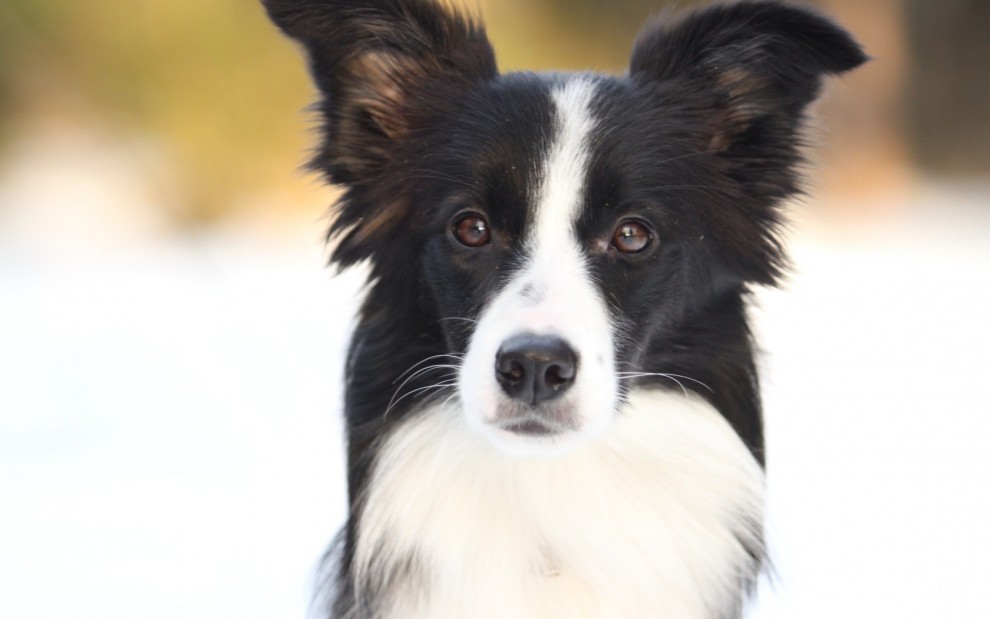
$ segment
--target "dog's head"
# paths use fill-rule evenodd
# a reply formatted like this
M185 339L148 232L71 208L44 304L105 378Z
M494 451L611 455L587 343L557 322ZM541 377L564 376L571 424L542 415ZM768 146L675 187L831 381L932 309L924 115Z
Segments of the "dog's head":
M774 2L740 2L655 21L638 37L627 76L498 74L492 49L479 25L429 0L264 0L275 23L305 46L319 90L325 139L312 164L345 189L333 228L338 241L333 259L345 266L369 259L377 284L407 289L438 325L447 354L458 356L456 390L468 420L500 446L523 451L575 444L605 429L623 400L625 379L654 370L645 358L677 330L719 328L691 322L713 303L740 295L750 283L773 284L785 261L777 235L781 201L797 191L800 134L805 108L818 94L823 76L850 70L865 61L861 49L843 30L814 12Z

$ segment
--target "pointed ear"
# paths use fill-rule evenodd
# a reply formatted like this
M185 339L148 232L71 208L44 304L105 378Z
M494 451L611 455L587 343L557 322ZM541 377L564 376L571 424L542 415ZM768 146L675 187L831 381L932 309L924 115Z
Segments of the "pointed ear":
M629 77L691 122L694 148L711 156L708 161L715 166L721 203L708 227L712 238L717 238L722 261L744 282L773 285L785 269L787 260L779 234L783 218L779 207L783 199L800 192L798 170L803 142L801 131L807 106L818 96L824 76L849 71L867 60L861 48L845 31L818 13L771 0L746 0L690 12L679 19L655 21L642 32L634 46Z
M745 1L701 9L675 21L657 20L641 32L634 47L630 72L634 78L650 80L684 80L686 88L694 89L700 100L713 108L709 121L709 150L717 152L730 150L744 142L748 149L757 143L793 139L806 107L818 96L823 75L841 73L857 67L867 59L861 48L846 31L814 11L771 1ZM763 135L754 135L754 128Z
M287 35L301 43L307 54L313 78L323 96L319 109L323 116L326 141L312 165L328 174L332 182L348 185L371 183L393 155L398 142L424 124L426 116L440 112L454 94L476 81L493 78L497 72L494 55L482 27L430 0L262 0L271 18Z

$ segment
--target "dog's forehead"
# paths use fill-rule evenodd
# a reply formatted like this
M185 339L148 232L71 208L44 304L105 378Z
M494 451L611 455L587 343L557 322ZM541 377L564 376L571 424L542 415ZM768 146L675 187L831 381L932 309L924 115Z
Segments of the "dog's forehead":
M524 184L526 193L525 206L530 209L539 208L542 193L553 185L559 187L563 181L583 187L591 154L597 142L600 77L587 75L573 75L519 73L505 75L479 88L465 103L454 123L442 130L450 147L449 154L473 165L474 180L504 194L513 185ZM570 191L571 198L579 198L580 192Z
M428 140L419 147L425 156L420 167L441 173L447 180L445 191L453 192L454 200L448 200L450 208L436 212L442 218L448 218L457 210L472 208L485 212L497 228L509 233L511 238L521 239L529 225L546 173L546 162L559 133L559 112L553 95L567 81L559 77L530 73L510 73L480 85L461 101L457 113L439 119Z
M597 121L593 108L597 85L593 79L581 76L572 78L554 86L551 91L554 112L552 136L549 146L541 163L539 186L535 199L531 235L535 237L552 238L544 228L573 227L584 205L588 179L588 168L591 160Z
M482 164L501 157L518 157L521 150L544 156L569 119L575 114L598 116L600 84L612 78L582 74L557 74L509 73L479 85L461 101L458 113L438 118L439 129L452 144L463 149L482 149L490 155L476 159Z
M676 109L674 102L653 99L629 79L595 74L559 74L509 73L478 87L463 103L460 112L437 129L444 146L431 153L442 158L430 167L458 180L458 184L475 202L468 205L488 214L493 225L521 243L533 237L539 220L573 230L584 243L604 233L630 205L655 203L641 198L639 186L674 185L657 162L677 161L685 140L679 136L669 140L672 121L665 121L665 113ZM445 218L453 214L446 211L437 214ZM465 204L453 201L459 210Z

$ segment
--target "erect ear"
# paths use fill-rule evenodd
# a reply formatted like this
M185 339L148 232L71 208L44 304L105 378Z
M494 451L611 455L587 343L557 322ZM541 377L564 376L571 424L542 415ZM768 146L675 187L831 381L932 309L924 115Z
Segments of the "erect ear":
M391 157L397 142L417 129L426 116L448 104L450 95L478 80L489 79L497 74L494 54L482 28L432 0L262 0L271 18L286 34L300 42L307 53L313 78L324 98L319 108L324 117L325 143L313 166L327 173L333 182L348 185L375 182L375 175Z
M691 13L671 23L661 19L648 26L638 37L631 60L631 75L638 78L665 80L682 79L698 91L706 105L714 103L710 123L709 150L724 151L756 137L750 133L757 125L765 140L791 139L798 128L804 108L818 96L823 75L841 73L857 67L867 59L861 48L846 31L816 12L772 1L757 0L714 6Z
M801 130L807 106L818 96L824 76L849 71L867 60L862 50L847 32L816 12L768 0L752 0L714 6L689 13L677 20L658 20L647 27L638 38L632 55L630 78L655 93L693 123L696 149L709 153L724 182L718 184L724 208L717 209L707 227L713 240L717 238L721 259L742 281L773 285L786 265L786 257L778 235L782 218L779 208L780 200L799 192L797 166L801 160Z

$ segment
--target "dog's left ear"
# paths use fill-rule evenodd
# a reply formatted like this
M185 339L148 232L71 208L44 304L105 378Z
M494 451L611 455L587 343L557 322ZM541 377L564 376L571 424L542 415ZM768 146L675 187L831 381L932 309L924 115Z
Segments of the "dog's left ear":
M722 259L743 282L774 284L786 266L786 257L778 233L782 218L778 205L781 200L799 192L797 165L801 160L801 129L807 106L818 96L824 76L848 71L868 60L861 48L846 31L814 11L767 0L752 0L714 6L693 12L674 22L660 20L647 27L637 39L631 61L630 78L659 98L671 103L694 124L695 148L710 154L724 182L717 184L725 204L711 224L710 237L717 242Z
M683 80L686 93L695 88L701 103L716 112L710 120L709 151L729 151L752 140L771 139L790 139L798 128L805 108L818 96L823 75L841 73L857 67L867 59L862 49L847 32L816 12L772 1L746 1L710 7L694 12L671 24L661 20L650 25L639 35L632 55L630 73L634 78L658 80Z

